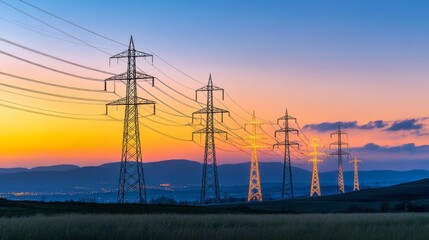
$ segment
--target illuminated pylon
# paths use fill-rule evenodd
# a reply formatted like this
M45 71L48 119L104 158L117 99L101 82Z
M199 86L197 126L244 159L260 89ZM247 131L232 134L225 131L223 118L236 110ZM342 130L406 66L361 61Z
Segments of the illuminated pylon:
M123 137L122 152L119 180L118 193L118 203L133 202L146 203L146 192L142 160L139 127L139 120L138 105L151 104L154 106L154 115L155 113L155 102L150 100L138 97L137 92L137 84L136 79L151 80L153 86L154 77L136 71L136 58L141 57L145 58L153 56L135 49L132 36L131 36L128 50L113 56L110 59L128 58L127 72L111 77L105 80L105 89L107 81L126 81L126 97L117 100L110 103L106 104L106 115L108 112L108 106L119 105L125 105L125 111ZM136 199L129 198L128 194L134 192L138 193Z
M360 189L358 174L358 164L362 162L361 160L358 160L356 154L354 160L352 160L349 162L353 164L354 174L354 184L353 191L359 191Z
M342 135L344 135L348 136L348 134L341 130L340 126L339 124L338 130L335 132L331 133L330 137L332 138L333 135L337 135L338 139L337 138L337 142L331 143L330 146L335 145L337 146L337 151L329 154L332 156L337 156L338 158L338 177L337 194L344 193L345 193L344 183L343 170L342 160L344 155L348 156L351 154L342 150L342 146L344 145L348 147L348 143L342 141Z
M252 135L248 137L251 141L251 146L250 144L251 151L250 174L248 194L248 201L263 201L261 187L259 167L258 160L258 154L257 149L261 147L257 145L257 138L258 140L257 131L257 127L261 125L261 123L256 121L255 112L253 111L252 121L245 124L245 130L247 125L251 125L251 133Z
M292 120L296 123L296 119L288 114L287 108L284 116L278 118L277 123L278 125L282 121L284 121L284 128L275 131L274 137L277 137L277 133L284 133L284 141L273 144L273 148L275 147L284 146L284 162L283 167L282 190L282 199L285 199L287 195L289 198L293 198L294 194L293 195L293 190L292 171L290 155L290 146L296 145L299 149L299 143L292 141L290 141L289 137L289 133L294 133L299 134L299 130L289 127L289 121Z
M194 134L206 134L205 143L204 161L203 165L202 184L200 199L200 203L202 204L210 202L220 202L220 195L215 147L215 141L214 134L219 133L217 134L225 133L227 136L227 132L214 127L214 113L220 113L223 122L223 113L229 113L229 111L222 109L213 106L213 91L222 91L222 100L224 97L224 90L213 85L211 73L209 77L208 85L196 90L196 100L197 102L198 92L203 91L207 92L207 103L206 107L197 111L192 114L192 120L194 120L194 114L206 114L206 127L202 129L193 132L192 139L194 139Z
M324 153L318 152L318 147L320 146L318 138L314 137L311 144L310 145L313 149L313 151L307 155L313 156L312 157L312 159L308 161L313 163L312 177L310 191L310 197L313 197L315 193L317 196L321 196L321 192L320 185L318 167L318 162L323 162L322 160L318 159L318 156L326 155Z

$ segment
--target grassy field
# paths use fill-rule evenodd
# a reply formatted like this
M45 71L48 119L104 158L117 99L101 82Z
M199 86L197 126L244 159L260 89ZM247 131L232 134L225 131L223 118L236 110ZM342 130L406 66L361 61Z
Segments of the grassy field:
M424 179L416 181L383 188L367 189L356 192L349 192L344 194L323 196L322 197L295 199L283 201L278 200L270 201L266 201L258 203L244 203L228 205L224 205L224 207L246 207L250 210L254 210L270 212L295 213L337 213L368 212L429 212L429 179Z
M359 239L402 239L425 240L429 239L429 213L377 213L375 214L308 214L296 215L272 214L268 215L230 214L187 215L173 214L127 215L93 214L77 214L44 216L40 215L24 217L0 218L0 239L137 239L184 239L188 240L213 239L256 239L260 240L267 239L346 239L350 240Z

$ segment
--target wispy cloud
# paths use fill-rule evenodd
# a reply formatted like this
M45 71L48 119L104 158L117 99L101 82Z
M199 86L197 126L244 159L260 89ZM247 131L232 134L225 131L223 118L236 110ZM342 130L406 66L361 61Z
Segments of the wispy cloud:
M338 129L339 126L344 129L356 129L365 130L380 129L384 128L389 125L388 124L388 123L382 120L379 120L375 121L371 121L365 124L361 125L358 124L357 121L341 122L342 121L336 122L325 122L317 124L309 124L304 126L304 129L308 130L312 130L320 132L334 131L334 130Z
M388 131L395 132L398 131L418 131L423 129L424 128L424 124L423 123L419 123L420 119L406 119L408 120L397 121L393 122L393 123L390 127L385 130Z
M354 151L362 151L378 153L385 153L396 154L400 153L415 154L429 154L429 145L424 145L416 146L415 143L409 143L401 145L395 146L381 146L374 143L369 143L364 146L360 148L353 148Z

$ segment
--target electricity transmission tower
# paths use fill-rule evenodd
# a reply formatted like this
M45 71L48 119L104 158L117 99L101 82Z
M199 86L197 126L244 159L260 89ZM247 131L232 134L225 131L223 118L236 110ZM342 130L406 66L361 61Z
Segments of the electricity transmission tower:
M353 164L354 174L354 184L353 191L359 191L360 189L358 175L358 164L362 162L361 160L358 160L356 154L354 160L352 160L349 162Z
M200 199L200 203L202 204L210 202L220 202L220 195L215 147L215 139L214 134L226 134L227 139L227 132L214 127L214 114L221 113L221 121L223 122L223 113L229 113L229 111L222 109L213 106L213 91L222 91L222 99L224 99L224 90L213 85L211 73L209 77L208 85L196 90L196 101L198 101L198 92L207 92L207 103L206 107L197 111L192 114L192 120L194 120L194 114L206 114L206 127L202 129L192 132L192 139L194 139L194 134L206 134L205 143L204 161L203 165L202 184Z
M118 203L135 202L142 204L147 202L142 159L139 128L139 120L138 105L152 104L155 113L155 102L150 100L138 97L137 92L137 79L149 80L154 81L154 77L143 73L137 72L136 67L136 58L141 57L145 58L153 56L135 49L132 35L129 44L128 50L113 56L109 59L118 59L125 58L128 60L127 67L127 72L111 77L105 80L105 88L107 81L126 81L126 97L114 101L106 104L106 114L108 114L108 106L119 105L125 105L125 111L123 135L122 153L120 169L120 173L118 191ZM134 200L128 195L134 192L138 194Z
M289 115L287 109L286 110L285 115L277 119L277 125L282 121L284 122L284 128L279 129L275 131L275 137L277 137L277 133L284 133L284 141L273 144L273 148L275 147L284 146L284 163L283 168L282 191L282 199L285 199L287 195L289 198L293 198L294 194L293 193L293 187L292 172L290 156L290 146L296 145L299 149L299 143L290 140L289 133L294 133L299 134L299 130L289 127L289 121L295 121L296 124L296 118Z
M257 135L257 127L262 124L256 120L255 112L253 111L252 121L245 124L245 130L248 125L252 126L251 127L251 133L252 135L248 137L251 141L251 146L250 144L251 151L250 174L249 182L248 197L248 201L263 201L261 187L259 167L258 160L258 154L257 149L261 147L257 143L258 136Z
M313 197L315 193L317 196L321 196L321 192L320 185L318 167L318 162L323 162L322 160L318 159L318 156L326 155L324 153L318 152L318 147L322 145L319 144L318 138L314 137L311 144L310 145L313 149L313 151L308 155L312 156L312 159L308 161L313 163L312 178L310 192L310 197Z
M343 161L343 156L348 156L351 154L342 150L343 145L347 146L348 148L348 143L342 141L342 135L348 136L347 132L342 131L340 125L339 125L338 129L336 132L332 132L330 136L332 140L332 136L337 135L337 142L331 143L330 146L335 145L337 146L337 151L329 154L332 156L337 156L338 158L338 179L337 194L344 193L345 193L344 183L343 170L342 159Z

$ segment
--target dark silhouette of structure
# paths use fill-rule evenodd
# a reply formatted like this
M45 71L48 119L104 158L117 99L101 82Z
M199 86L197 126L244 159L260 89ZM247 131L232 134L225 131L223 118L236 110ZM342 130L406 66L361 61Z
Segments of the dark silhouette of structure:
M277 119L277 125L282 121L284 122L284 127L278 130L275 130L275 137L277 137L277 133L284 133L284 141L274 144L273 147L284 146L284 163L283 168L282 191L282 199L290 198L294 197L293 189L292 170L291 165L290 150L290 146L296 145L299 149L299 143L290 140L289 133L294 133L299 134L298 130L289 126L289 121L295 121L296 124L296 118L289 115L286 108L285 115Z
M224 89L214 86L212 80L211 73L209 77L208 85L196 90L196 101L198 101L198 92L207 92L207 102L206 107L197 111L192 114L192 120L194 120L194 114L206 114L205 128L192 132L192 139L194 139L194 134L206 134L205 143L205 147L203 169L200 202L202 204L210 202L220 202L220 194L218 176L216 156L215 141L214 134L226 134L227 139L227 132L214 127L214 114L221 114L222 123L223 121L223 113L229 113L229 111L222 109L213 106L213 91L222 91L222 99L224 99Z
M342 131L340 126L339 124L337 132L332 132L330 136L332 140L332 136L337 135L337 142L331 143L330 145L330 149L332 145L338 146L337 147L337 151L329 154L331 156L337 156L338 158L338 179L337 194L344 193L345 193L344 183L343 170L343 166L342 162L343 160L343 156L348 156L351 154L350 153L343 151L342 148L344 146L348 147L348 143L342 141L342 135L348 136L347 132Z
M132 36L131 36L128 50L113 56L109 59L119 59L126 58L128 61L127 68L127 72L111 77L105 80L105 89L107 81L126 81L126 95L125 97L106 104L106 114L108 114L108 106L121 105L125 105L125 111L123 137L122 152L118 192L118 203L135 202L142 204L147 203L141 148L139 128L139 118L138 105L152 104L155 112L155 102L150 100L138 97L137 92L137 79L150 80L154 83L154 77L143 73L137 72L136 67L136 58L140 57L147 58L153 56L135 49ZM138 194L134 199L130 196L134 191Z

